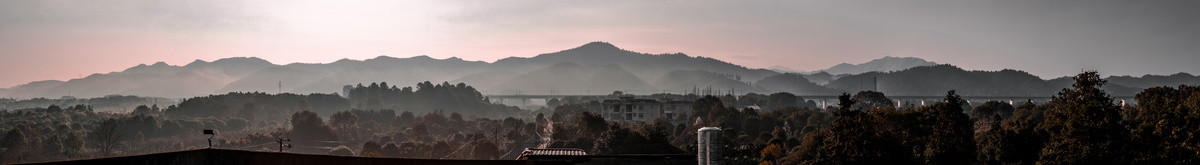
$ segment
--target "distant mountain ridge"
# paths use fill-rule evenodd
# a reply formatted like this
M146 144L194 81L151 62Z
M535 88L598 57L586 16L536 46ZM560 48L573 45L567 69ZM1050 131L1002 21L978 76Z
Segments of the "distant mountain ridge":
M466 61L459 58L436 59L426 56L399 58L384 56L363 60L342 59L334 62L317 64L297 63L279 65L254 57L241 57L220 59L212 62L197 60L181 67L160 62L149 65L142 64L117 72L93 75L83 78L66 81L54 81L34 82L0 91L0 97L34 98L39 97L54 98L69 95L77 97L95 97L113 94L182 98L232 92L339 93L344 85L375 82L409 85L425 81L450 81L465 82L487 93L501 94L514 91L537 92L588 90L600 93L622 90L646 92L668 90L655 85L661 79L669 73L679 71L699 71L721 75L737 75L728 77L730 86L713 86L713 88L743 88L747 91L758 91L745 82L779 74L770 70L749 68L711 58L689 56L681 53L663 54L650 54L628 51L605 42L591 42L578 47L527 58L521 57L505 58L492 63L477 61ZM571 63L576 72L538 76L530 75L539 70L556 70L555 65ZM557 83L558 88L543 89L532 82Z
M848 74L860 74L870 72L883 72L898 71L921 66L928 66L939 65L936 63L913 57L897 57L885 56L885 57L860 64L856 64L842 63L820 71L835 75Z
M208 62L199 59L184 66L170 65L161 62L134 66L119 72L92 75L67 81L37 81L0 90L0 97L19 98L55 98L66 96L85 98L117 94L177 98L183 98L233 92L341 93L341 86L375 82L385 82L406 87L423 81L461 83L474 86L485 94L601 94L617 91L643 94L660 92L681 93L707 88L717 91L726 91L763 93L790 92L799 95L830 95L877 89L889 95L940 95L951 88L964 95L1048 96L1071 84L1070 77L1044 80L1025 72L1016 70L986 71L968 71L949 64L938 64L914 57L887 57L860 64L843 64L813 73L780 73L787 67L772 67L778 71L750 68L707 57L691 56L681 53L657 54L640 53L622 49L606 42L591 42L578 47L531 57L509 57L494 62L468 61L459 58L435 59L428 56L401 58L383 56L362 60L343 59L328 63L296 63L281 65L253 57L226 58ZM1160 86L1197 85L1200 77L1185 73L1164 76L1148 75L1139 77L1121 76L1108 77L1110 94L1130 95L1148 87ZM867 88L864 83L877 80L880 86Z
M1045 80L1023 71L1007 69L999 71L968 71L952 65L942 64L933 66L923 66L895 72L870 72L862 74L845 76L836 80L825 86L841 91L852 91L873 90L882 92L889 95L912 96L937 96L954 89L959 95L974 96L1032 96L1047 97L1052 96L1064 88L1068 88L1075 81L1068 77ZM1114 96L1132 96L1145 88L1131 87L1123 83L1111 82L1101 88ZM1172 85L1162 83L1152 86L1176 86L1180 84ZM1186 84L1195 85L1200 84L1200 81L1193 81Z

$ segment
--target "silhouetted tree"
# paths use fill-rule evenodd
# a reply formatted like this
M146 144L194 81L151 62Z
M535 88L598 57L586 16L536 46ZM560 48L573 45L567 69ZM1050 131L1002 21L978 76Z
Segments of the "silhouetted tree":
M769 100L768 105L768 109L763 110L773 110L786 107L790 107L799 106L798 102L799 100L797 96L793 94L785 92L775 93L770 95L768 99Z
M1138 103L1137 107L1125 109L1132 137L1130 143L1134 164L1194 164L1200 161L1200 121L1200 99L1200 87L1192 86L1179 86L1178 89L1167 87L1157 87L1146 89L1135 96Z
M1008 118L1012 116L1014 109L1010 104L993 100L994 101L989 101L974 108L971 112L971 118L978 120L990 120L993 116L998 115L1002 118Z
M502 154L496 144L486 138L481 138L474 142L474 145L471 150L471 154L474 159L493 160L499 158Z
M110 156L119 150L119 148L124 145L124 141L129 137L128 133L126 132L126 128L122 128L119 122L115 119L108 119L97 123L95 128L89 135L90 144L104 156Z
M1127 131L1121 123L1120 108L1099 88L1105 83L1095 71L1087 71L1073 78L1077 81L1068 89L1063 89L1049 104L1053 106L1046 113L1046 117L1042 127L1046 129L1049 134L1049 140L1042 150L1039 164L1097 164L1118 163L1122 164L1123 150L1121 146L1126 141Z
M292 131L297 136L296 139L323 140L336 140L337 136L332 131L322 120L316 113L309 111L301 111L293 114L291 118Z
M0 148L4 148L6 149L2 156L8 162L22 162L25 155L28 152L30 145L28 144L30 140L24 133L21 129L11 129L5 133L3 140L0 140Z
M962 99L952 90L947 93L946 98L944 102L940 102L928 107L924 107L918 110L924 112L929 119L930 134L926 143L924 150L920 155L925 158L923 163L932 164L970 164L974 159L976 151L976 143L973 137L973 123L966 114L962 114Z

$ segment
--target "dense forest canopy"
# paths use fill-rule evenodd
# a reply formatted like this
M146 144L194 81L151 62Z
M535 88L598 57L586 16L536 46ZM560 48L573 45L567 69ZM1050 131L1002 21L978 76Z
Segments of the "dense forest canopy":
M416 88L410 87L397 88L397 86L390 86L386 82L372 83L367 86L359 84L349 89L349 99L355 109L391 109L421 113L440 111L459 113L484 117L498 117L515 114L520 114L521 110L515 107L492 103L473 87L463 83L453 84L446 83L434 84L427 81L416 84Z
M292 139L290 148L281 148L287 152L382 157L453 159L512 159L526 147L556 147L579 148L595 154L696 154L696 129L703 127L722 127L722 159L727 164L1195 164L1200 156L1200 86L1154 87L1138 92L1136 105L1118 105L1104 89L1105 81L1093 71L1074 76L1072 87L1060 90L1050 102L1043 104L990 101L974 106L968 104L954 91L948 91L942 101L922 106L897 106L882 92L867 91L839 96L839 105L821 108L789 93L753 94L738 96L683 96L657 95L676 99L693 98L692 112L675 119L658 118L647 122L612 122L595 113L602 98L571 97L554 100L551 108L507 117L490 117L466 112L495 110L493 105L467 85L420 83L416 89L388 87L383 83L355 88L350 100L330 94L295 95L289 94L236 93L193 98L165 108L153 105L136 107L129 113L99 112L87 105L53 106L0 111L0 161L11 163L90 158L164 152L208 147L199 130L212 129L219 131L213 147L245 150L278 151L278 138ZM443 105L456 102L430 102L419 105L398 104L393 102L413 103L414 96L461 101L462 105ZM739 108L745 105L766 105L769 109ZM629 96L615 91L612 96ZM433 109L417 111L405 108Z

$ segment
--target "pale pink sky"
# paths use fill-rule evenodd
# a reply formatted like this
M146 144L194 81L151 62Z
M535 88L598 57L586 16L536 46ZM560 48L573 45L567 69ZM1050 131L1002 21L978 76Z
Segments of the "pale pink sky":
M1089 1L1035 2L968 2L942 0L855 2L815 0L809 1L548 1L441 1L435 0L397 1L379 0L326 2L310 0L220 0L200 2L178 1L38 1L0 1L0 89L39 80L65 80L95 73L117 72L136 65L162 61L172 65L183 65L197 59L211 61L221 58L255 56L276 63L326 63L345 58L362 60L382 55L401 57L426 55L437 58L459 57L467 60L492 61L511 56L528 57L574 47L593 41L606 41L628 50L649 53L684 53L694 56L712 57L748 67L782 66L805 71L822 69L841 63L859 63L885 56L909 56L981 70L1020 69L1045 78L1065 76L1085 68L1117 75L1165 74L1200 71L1200 54L1200 5L1194 2L1142 3Z

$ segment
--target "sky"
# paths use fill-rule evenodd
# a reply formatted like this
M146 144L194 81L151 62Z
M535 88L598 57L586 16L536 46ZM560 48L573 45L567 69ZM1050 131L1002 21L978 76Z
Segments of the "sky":
M881 0L877 1L809 0L787 1L642 1L638 0L568 1L353 0L337 1L294 0L211 0L189 1L0 0L0 89L39 80L66 80L97 73L120 71L139 64L165 63L182 66L197 59L207 61L231 57L259 57L277 64L300 63L326 63L346 58L360 60L380 56L407 57L425 55L436 58L458 57L467 60L492 62L505 57L529 57L576 47L592 41L605 41L627 50L648 53L685 53L692 56L711 57L753 68L781 66L800 71L820 70L841 63L860 63L886 56L916 57L973 70L1018 69L1047 79L1071 75L1083 70L1096 70L1108 75L1200 73L1200 6L1200 1L1111 1L1107 0L1001 1L922 0L902 1Z

